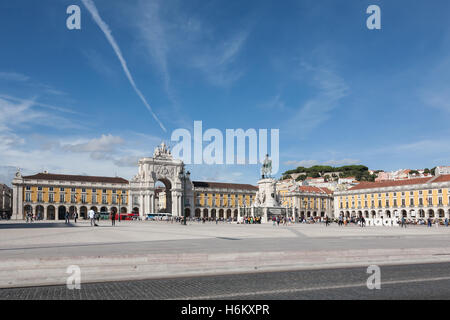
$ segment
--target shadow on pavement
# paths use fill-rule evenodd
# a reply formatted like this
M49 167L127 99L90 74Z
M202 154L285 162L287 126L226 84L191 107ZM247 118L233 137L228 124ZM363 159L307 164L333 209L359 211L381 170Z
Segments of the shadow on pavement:
M43 228L52 228L71 227L76 227L76 225L71 223L67 224L63 222L61 223L46 223L35 222L31 223L20 223L4 224L0 224L0 229L22 229Z

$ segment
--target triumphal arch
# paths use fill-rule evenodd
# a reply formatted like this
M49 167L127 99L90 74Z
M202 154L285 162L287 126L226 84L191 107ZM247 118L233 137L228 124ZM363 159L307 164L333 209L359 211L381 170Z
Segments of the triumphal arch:
M145 158L140 159L138 163L139 169L138 173L130 182L130 198L134 205L139 205L139 213L142 219L147 213L157 213L155 189L158 181L163 183L165 187L166 205L166 210L174 216L182 216L182 205L183 195L189 198L193 198L192 185L191 181L187 181L184 185L179 175L184 169L184 163L180 160L174 159L167 145L163 142L160 146L156 147L154 151L153 157ZM187 202L186 198L184 201Z

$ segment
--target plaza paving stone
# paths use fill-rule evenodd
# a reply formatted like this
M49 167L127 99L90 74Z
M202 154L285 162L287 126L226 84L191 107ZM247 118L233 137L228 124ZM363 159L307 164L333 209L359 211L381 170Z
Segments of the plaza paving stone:
M381 290L369 290L365 284L368 276L366 268L344 268L316 270L253 273L196 277L184 277L168 279L159 279L81 284L81 290L71 290L64 286L48 286L21 288L0 289L0 299L37 300L45 299L58 300L90 300L171 299L195 301L208 299L217 300L294 299L444 299L450 299L450 263L441 263L437 264L429 264L386 266L381 268Z
M183 275L179 270L185 270L187 275L199 273L205 274L265 270L301 268L365 264L371 262L384 263L450 261L450 228L440 227L411 226L405 229L394 227L370 227L362 228L352 225L345 227L301 224L275 226L271 224L253 225L241 225L225 223L191 223L186 226L176 223L139 221L122 221L112 228L107 221L101 221L99 227L91 227L89 221L75 224L38 222L31 224L9 222L0 224L0 286L14 286L53 283L62 283L65 265L74 264L83 266L86 278L90 281L116 280L133 275L129 280L174 275Z

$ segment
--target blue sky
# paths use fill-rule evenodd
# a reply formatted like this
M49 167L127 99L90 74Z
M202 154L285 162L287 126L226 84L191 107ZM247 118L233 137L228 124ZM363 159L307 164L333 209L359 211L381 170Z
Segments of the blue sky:
M131 177L137 172L136 158L152 155L154 147L163 140L169 141L171 132L179 127L192 130L194 120L202 120L204 129L253 128L280 129L280 173L299 165L328 164L335 165L364 164L374 169L424 168L450 164L450 26L448 22L449 1L424 1L332 0L310 1L231 1L131 0L123 1L91 0L120 50L133 81L167 131L163 131L133 88L115 51L86 6L80 0L62 1L51 0L31 1L18 0L0 2L0 180L7 182L18 166L27 174L45 170L52 172ZM259 178L259 165L190 166L193 179L253 183ZM366 8L372 4L380 5L382 14L382 30L366 29ZM66 9L71 3L81 7L81 30L68 30Z

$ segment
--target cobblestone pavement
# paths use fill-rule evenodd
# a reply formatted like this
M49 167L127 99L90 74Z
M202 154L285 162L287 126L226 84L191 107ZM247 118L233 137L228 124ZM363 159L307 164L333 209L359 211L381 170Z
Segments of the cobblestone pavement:
M381 290L369 290L366 285L368 277L367 268L347 268L301 271L275 272L223 275L200 277L184 277L180 278L81 284L81 290L70 290L63 286L51 286L5 289L0 289L0 299L38 300L45 299L72 300L85 299L94 300L103 299L107 300L114 299L122 300L137 299L183 299L194 300L221 299L242 300L249 299L253 300L262 299L450 299L450 263L403 265L381 267Z

